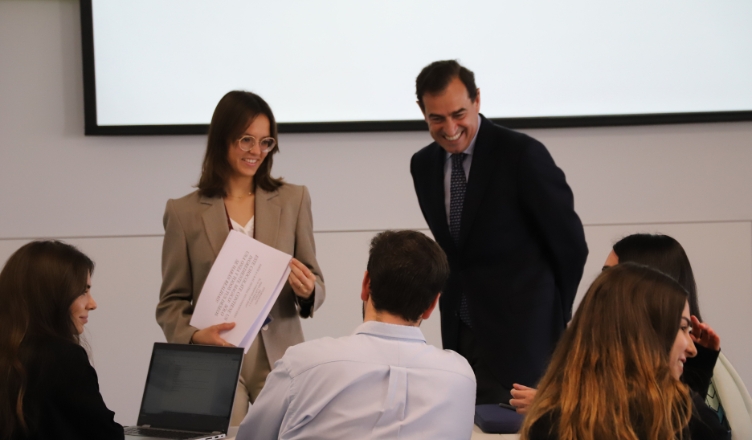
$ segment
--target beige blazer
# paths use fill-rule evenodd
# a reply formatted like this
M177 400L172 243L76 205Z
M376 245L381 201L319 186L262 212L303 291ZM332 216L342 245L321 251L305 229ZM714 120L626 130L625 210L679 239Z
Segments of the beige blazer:
M162 283L159 302L156 311L157 322L162 328L168 342L187 343L197 329L189 325L193 310L210 269L229 233L226 211L222 197L210 198L201 196L196 191L179 199L171 199L167 202L163 220L165 231L162 255ZM315 254L310 196L306 187L285 183L275 191L269 193L257 187L255 205L255 239L293 256L306 265L316 276L314 310L319 309L325 298L324 282ZM271 369L288 347L303 341L303 334L299 318L300 308L291 288L287 282L270 313L273 320L261 333Z

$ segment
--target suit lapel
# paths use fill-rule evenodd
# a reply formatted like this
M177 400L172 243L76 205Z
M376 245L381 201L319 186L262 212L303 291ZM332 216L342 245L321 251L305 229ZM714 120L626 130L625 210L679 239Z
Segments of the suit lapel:
M212 249L213 249L215 258L219 253L229 233L229 229L226 211L222 197L215 197L211 198L201 196L200 203L204 205L208 205L202 215L203 224Z
M472 228L472 224L478 213L483 199L483 195L493 174L496 163L494 149L499 147L493 145L490 136L490 122L485 117L481 117L481 122L478 135L473 153L472 162L467 185L461 221L460 240L460 247L466 242L468 234Z
M276 248L277 237L279 230L279 223L281 215L281 208L279 195L279 191L268 192L260 188L256 188L254 238L263 243Z

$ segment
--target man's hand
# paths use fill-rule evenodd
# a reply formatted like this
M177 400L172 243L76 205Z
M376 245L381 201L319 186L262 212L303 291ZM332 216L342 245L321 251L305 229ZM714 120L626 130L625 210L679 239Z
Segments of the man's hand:
M228 331L235 327L235 322L231 323L225 323L214 325L198 331L193 334L191 338L191 343L196 344L205 345L228 346L233 346L220 336L220 333Z
M720 338L714 330L709 325L700 322L696 316L692 315L691 317L692 325L692 331L690 335L694 343L702 346L711 350L718 351L720 350Z
M512 390L510 392L513 398L508 402L515 407L518 414L525 414L528 410L537 392L536 389L515 383Z

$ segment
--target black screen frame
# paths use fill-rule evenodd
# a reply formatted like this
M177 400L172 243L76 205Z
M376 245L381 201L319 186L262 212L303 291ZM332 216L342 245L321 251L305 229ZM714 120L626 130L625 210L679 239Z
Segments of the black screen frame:
M243 347L225 347L187 344L165 343L155 342L153 348L143 393L137 422L138 426L150 426L162 429L184 430L188 431L219 432L226 433L229 427L232 413L232 404L228 413L224 416L218 416L184 413L172 413L150 414L143 411L146 400L146 395L151 378L151 374L157 351L169 351L227 354L233 354L240 357L234 377L236 381L239 376L244 355ZM234 403L235 393L238 388L234 386L232 398L227 400Z
M533 117L501 118L489 118L496 123L513 129L595 127L676 124L732 122L748 121L752 120L752 110L739 111L697 112L612 115ZM99 125L97 119L96 85L94 52L92 0L80 0L83 60L85 135L89 136L108 135L204 135L208 133L209 124L157 125ZM338 132L427 131L426 121L420 120L400 120L398 121L354 121L340 122L278 123L279 133L317 133Z

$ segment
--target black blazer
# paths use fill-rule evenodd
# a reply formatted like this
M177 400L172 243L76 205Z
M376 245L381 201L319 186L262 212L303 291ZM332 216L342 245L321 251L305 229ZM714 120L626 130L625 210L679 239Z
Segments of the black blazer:
M681 438L688 438L692 440L731 440L731 435L730 431L721 426L715 413L706 406L701 396L690 390L692 401L692 414L688 426L685 428ZM528 433L528 440L556 440L560 439L559 430L560 413L558 409L553 412L545 414L533 423ZM638 438L643 439L648 438L642 432L638 432Z
M435 142L417 152L411 159L411 171L420 207L431 232L448 256L451 274L440 301L443 348L457 350L459 325L458 311L461 292L465 292L476 338L488 354L501 383L510 388L513 382L534 386L544 372L553 349L571 316L572 305L588 253L582 224L574 209L573 195L562 172L542 144L529 136L499 126L482 117L473 154L462 214L459 245L454 244L449 232L444 201L444 173L445 151Z
M114 421L114 413L107 408L99 391L97 375L94 369L90 364L85 350L80 346L71 342L46 338L28 338L24 343L22 360L28 375L27 388L23 402L25 419L31 430L31 435L25 436L17 432L13 437L14 440L21 439L96 439L101 440L124 439L123 427Z

